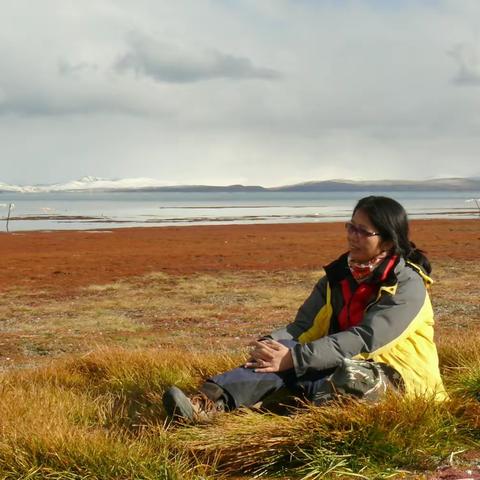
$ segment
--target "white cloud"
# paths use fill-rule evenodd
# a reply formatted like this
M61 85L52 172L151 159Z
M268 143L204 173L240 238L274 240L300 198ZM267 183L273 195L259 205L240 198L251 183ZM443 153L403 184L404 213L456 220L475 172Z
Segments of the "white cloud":
M2 149L0 180L13 183L57 182L88 175L110 178L143 176L180 183L244 181L250 183L275 184L335 177L410 178L417 176L434 176L439 172L479 175L475 153L480 149L478 89L457 87L479 84L478 41L475 20L480 14L480 3L461 0L430 2L303 2L284 0L221 2L211 0L159 1L154 0L85 2L46 0L40 4L20 0L4 5L0 22L0 142Z

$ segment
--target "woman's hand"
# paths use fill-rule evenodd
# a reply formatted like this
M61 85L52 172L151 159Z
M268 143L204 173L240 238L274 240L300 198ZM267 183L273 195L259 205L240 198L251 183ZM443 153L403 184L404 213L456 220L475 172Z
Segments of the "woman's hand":
M284 371L293 368L293 360L290 349L277 341L270 339L266 339L261 341L255 341L250 344L252 348L250 360L245 365L246 368L253 368L256 372L271 373Z

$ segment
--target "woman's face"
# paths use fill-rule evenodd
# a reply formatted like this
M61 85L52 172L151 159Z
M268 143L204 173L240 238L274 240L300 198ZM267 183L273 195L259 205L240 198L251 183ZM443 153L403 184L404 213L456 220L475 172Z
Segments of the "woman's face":
M347 238L351 259L358 262L364 263L392 247L392 242L384 242L380 235L368 235L368 233L377 233L367 214L358 209L352 217L351 222L352 226L347 229Z

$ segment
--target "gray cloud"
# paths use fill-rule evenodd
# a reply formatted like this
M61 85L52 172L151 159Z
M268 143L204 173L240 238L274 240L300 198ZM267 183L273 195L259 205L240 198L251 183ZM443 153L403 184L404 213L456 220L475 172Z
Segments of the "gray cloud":
M84 101L72 102L53 101L51 97L39 96L34 98L16 99L12 99L0 105L0 115L6 115L10 114L28 117L48 117L78 115L113 114L143 115L143 112L133 109L129 109L123 106L120 106L115 102L99 99L92 99L88 102Z
M147 36L138 34L132 34L128 36L129 51L118 58L115 64L115 70L120 73L132 71L139 75L148 76L158 82L177 83L187 83L218 78L241 79L254 79L275 80L281 77L280 73L273 69L255 66L249 58L236 56L220 52L216 50L206 50L198 52L194 52L161 42Z
M127 103L121 103L113 95L104 94L100 91L84 91L74 92L72 88L66 89L63 85L54 89L36 88L28 91L22 88L15 90L10 89L8 93L0 89L0 115L16 115L27 117L83 115L110 114L144 115L144 109ZM80 86L76 86L80 91Z
M458 71L453 80L457 85L467 85L480 86L480 54L479 49L471 45L464 43L454 46L448 53L456 62L458 66Z
M64 59L60 59L58 62L58 72L62 75L68 76L87 73L90 72L95 72L99 70L99 66L97 64L85 62L72 63Z
M16 115L24 117L47 117L77 115L84 115L88 116L108 114L119 115L144 116L149 114L148 104L133 100L126 92L126 87L110 83L105 70L101 69L97 64L84 62L70 62L64 59L56 61L52 59L44 65L43 71L33 70L30 75L14 74L9 78L5 78L0 86L0 116L6 116ZM172 113L168 108L158 108L155 113L160 117ZM14 66L10 71L16 68L20 71L20 67ZM35 81L28 80L35 77ZM0 58L0 67L2 63Z

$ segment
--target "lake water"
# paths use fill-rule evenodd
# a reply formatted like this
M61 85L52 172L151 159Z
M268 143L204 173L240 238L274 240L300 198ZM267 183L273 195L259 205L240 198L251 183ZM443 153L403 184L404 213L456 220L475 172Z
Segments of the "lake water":
M187 193L167 192L61 193L34 194L0 193L0 229L4 229L9 202L15 203L9 224L9 231L32 230L103 229L136 226L159 226L205 224L281 223L302 222L328 222L348 219L357 200L368 194L364 192L277 192ZM474 202L467 203L468 199L480 197L480 192L461 192L439 191L435 192L375 192L376 196L382 194L394 198L404 205L411 218L479 218L479 211Z

